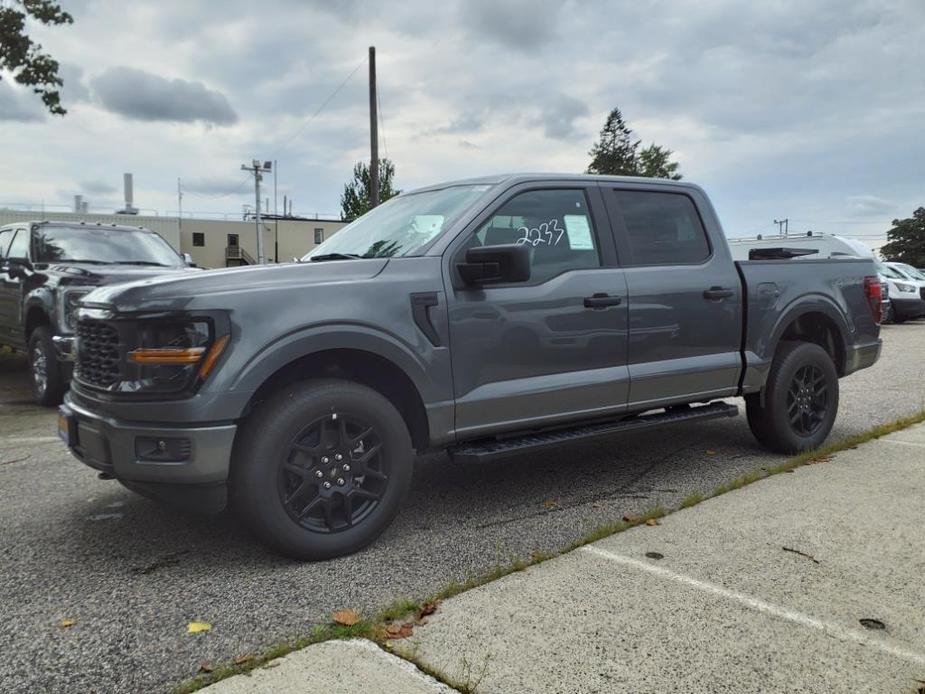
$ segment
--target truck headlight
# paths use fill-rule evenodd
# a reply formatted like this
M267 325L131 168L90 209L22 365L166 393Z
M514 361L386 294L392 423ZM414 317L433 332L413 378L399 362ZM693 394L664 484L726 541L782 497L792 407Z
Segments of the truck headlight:
M79 301L93 289L69 289L62 292L61 307L61 326L69 332L76 332L77 322L77 313L79 306Z
M145 320L138 323L137 347L126 354L128 361L136 366L138 377L134 384L138 390L169 393L185 390L197 381L205 380L226 347L229 338L228 334L216 335L212 321L200 320L162 318Z
M915 291L915 286L913 285L899 282L895 282L896 286L899 291L908 293Z

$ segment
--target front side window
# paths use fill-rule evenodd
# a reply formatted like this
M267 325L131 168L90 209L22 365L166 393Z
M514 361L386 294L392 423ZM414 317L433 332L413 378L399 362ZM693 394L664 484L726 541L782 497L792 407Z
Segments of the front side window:
M622 217L630 257L622 259L624 265L679 265L700 263L709 258L711 253L705 230L692 200L684 194L641 191L628 191L614 190L613 194L617 203L618 214Z
M20 229L16 234L8 250L7 255L8 258L29 258L30 234L29 230L24 229Z
M568 270L594 268L601 265L593 224L584 192L578 188L557 190L538 190L521 193L502 205L489 220L475 233L475 244L486 246L514 244L528 246L531 256L531 282L543 282Z
M11 241L13 236L14 230L10 229L6 229L4 230L0 230L0 258L5 258L7 254L6 255L6 251Z
M302 260L323 259L390 257L411 255L436 238L462 216L491 186L485 185L459 185L441 189L400 195L385 202L347 225L303 257Z
M68 261L104 264L149 265L173 267L184 265L183 260L160 235L145 231L92 226L71 227L63 226L42 226L36 230L34 262L47 263Z

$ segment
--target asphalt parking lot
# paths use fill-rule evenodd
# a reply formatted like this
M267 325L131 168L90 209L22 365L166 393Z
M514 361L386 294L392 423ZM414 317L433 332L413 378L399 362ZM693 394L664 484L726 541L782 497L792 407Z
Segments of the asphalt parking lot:
M459 466L437 456L420 460L406 509L374 546L356 555L324 563L300 564L274 556L246 536L227 514L213 519L184 515L137 497L112 481L104 481L69 456L54 435L54 412L31 406L21 359L0 358L0 623L0 691L162 691L196 672L201 661L222 661L308 632L338 607L373 611L399 596L420 596L533 551L559 549L599 524L657 505L672 507L693 491L707 492L733 477L782 460L756 446L743 417L638 434L492 465ZM925 322L883 327L884 352L878 365L843 380L840 412L832 438L841 438L925 408ZM211 632L188 636L186 626L195 619L213 624ZM71 627L60 627L62 619L75 620Z

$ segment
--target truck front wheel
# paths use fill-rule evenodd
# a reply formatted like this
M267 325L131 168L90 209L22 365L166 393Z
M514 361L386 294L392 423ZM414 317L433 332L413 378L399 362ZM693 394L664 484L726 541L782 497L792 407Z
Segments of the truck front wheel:
M819 447L830 433L837 413L839 394L838 378L834 363L828 353L816 344L804 342L782 342L774 358L764 392L746 396L747 419L752 432L758 441L775 453L793 454Z
M54 406L60 404L66 387L66 383L52 338L52 334L49 326L40 326L33 331L28 341L29 362L36 402L43 406Z
M414 459L410 435L402 417L389 400L370 388L348 381L327 379L300 382L282 389L258 408L239 431L232 462L231 499L236 511L257 537L284 555L303 560L321 560L355 552L376 539L393 520L411 480Z

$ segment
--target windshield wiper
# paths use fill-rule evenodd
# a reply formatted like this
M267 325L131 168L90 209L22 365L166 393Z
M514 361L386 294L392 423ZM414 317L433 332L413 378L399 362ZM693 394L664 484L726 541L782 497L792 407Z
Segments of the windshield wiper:
M121 265L142 265L149 266L168 267L172 267L166 264L152 261L136 260L130 261L112 261L112 264Z
M311 257L308 259L312 262L318 262L330 260L344 260L361 259L364 257L356 254L336 253L330 253Z
M110 264L105 261L85 259L74 259L68 258L66 259L43 260L38 262L44 262L49 264L62 263L71 263L94 264L100 265L101 264Z

